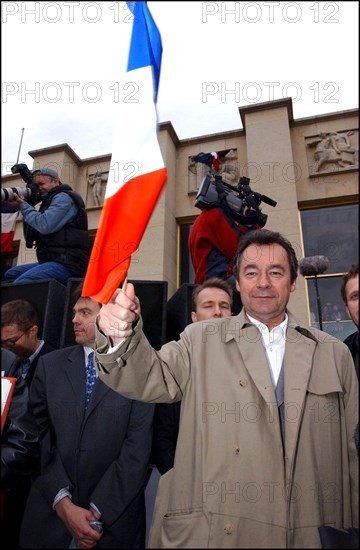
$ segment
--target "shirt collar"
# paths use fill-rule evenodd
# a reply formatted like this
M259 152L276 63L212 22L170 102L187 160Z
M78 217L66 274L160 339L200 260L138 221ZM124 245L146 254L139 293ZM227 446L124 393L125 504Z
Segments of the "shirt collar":
M39 346L37 348L27 359L29 363L31 363L39 353L43 346L45 342L44 340L40 340L39 342Z
M285 320L275 327L270 331L269 331L267 326L263 323L252 317L247 313L247 316L251 322L252 323L257 327L261 334L273 334L274 338L276 336L281 337L285 337L286 332L288 324L288 316L286 312L285 315Z

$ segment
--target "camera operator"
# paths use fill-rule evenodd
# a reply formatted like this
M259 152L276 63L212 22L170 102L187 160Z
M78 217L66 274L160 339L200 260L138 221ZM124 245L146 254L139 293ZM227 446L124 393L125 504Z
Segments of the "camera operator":
M239 240L243 235L252 230L261 228L259 224L255 224L247 226L241 225L233 219L225 207L218 206L203 209L200 214L196 219L190 231L188 242L189 249L195 273L195 284L201 284L206 280L213 277L217 277L228 282L233 289L235 285L235 280L233 276L233 263Z
M69 277L84 277L89 259L89 242L87 228L87 215L84 202L80 195L72 190L70 186L61 182L56 171L50 168L42 168L32 173L32 183L38 187L41 197L41 204L38 211L16 193L14 191L14 199L6 202L12 206L17 206L22 214L24 222L24 235L27 248L31 248L35 245L38 263L33 263L21 265L8 269L5 273L5 279L16 283L44 279L55 279L66 285Z
M215 174L215 178L206 175L197 193L195 205L203 211L196 219L191 229L188 240L189 249L195 273L195 284L201 284L209 278L216 277L226 281L234 291L235 285L235 279L233 275L233 262L240 238L245 234L253 230L259 229L265 226L268 216L262 213L260 206L262 201L274 207L278 203L269 197L253 191L250 186L250 179L244 176L240 178L236 187L224 182L220 174Z

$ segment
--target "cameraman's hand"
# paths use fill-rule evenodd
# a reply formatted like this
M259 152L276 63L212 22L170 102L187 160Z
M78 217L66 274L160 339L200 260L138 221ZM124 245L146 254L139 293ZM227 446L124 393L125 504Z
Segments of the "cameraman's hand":
M6 201L6 203L13 207L19 207L19 205L25 202L18 194L14 192L14 199L9 201Z

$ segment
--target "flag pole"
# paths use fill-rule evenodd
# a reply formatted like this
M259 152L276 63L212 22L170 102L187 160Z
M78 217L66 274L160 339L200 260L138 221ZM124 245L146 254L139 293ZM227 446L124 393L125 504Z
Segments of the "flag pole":
M127 279L127 274L122 284L121 289L123 293L126 293Z
M24 128L22 128L22 130L20 142L16 163L17 164L19 160L21 148L24 131Z

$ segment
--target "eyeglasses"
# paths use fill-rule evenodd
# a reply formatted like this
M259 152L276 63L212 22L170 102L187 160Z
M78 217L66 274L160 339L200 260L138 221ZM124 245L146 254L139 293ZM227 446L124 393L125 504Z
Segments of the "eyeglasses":
M10 348L15 346L17 342L21 339L24 334L29 331L31 327L30 327L24 331L16 338L10 338L6 340L1 340L1 346L4 347L10 347Z

